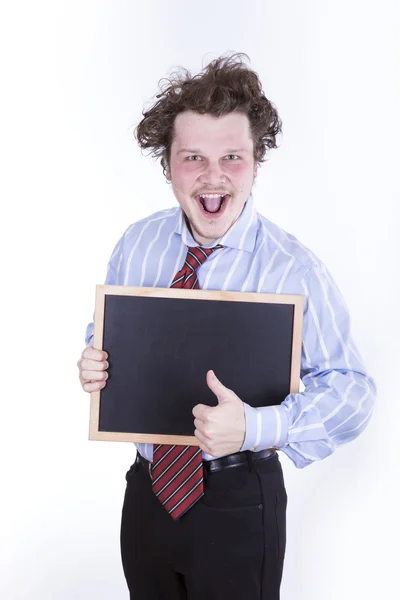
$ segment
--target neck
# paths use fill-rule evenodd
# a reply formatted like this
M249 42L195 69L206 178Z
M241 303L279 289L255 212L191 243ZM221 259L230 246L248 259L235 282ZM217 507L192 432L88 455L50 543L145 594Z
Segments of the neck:
M186 214L184 212L184 218L187 226L195 242L200 246L208 246L212 245L217 241L216 239L212 239L204 238L193 231L193 229Z

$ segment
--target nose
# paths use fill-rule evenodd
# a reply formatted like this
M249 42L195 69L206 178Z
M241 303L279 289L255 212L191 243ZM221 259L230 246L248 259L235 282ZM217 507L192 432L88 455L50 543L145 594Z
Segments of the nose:
M226 177L218 161L209 161L205 169L201 175L200 179L202 184L208 184L211 186L216 186L220 183L226 181Z

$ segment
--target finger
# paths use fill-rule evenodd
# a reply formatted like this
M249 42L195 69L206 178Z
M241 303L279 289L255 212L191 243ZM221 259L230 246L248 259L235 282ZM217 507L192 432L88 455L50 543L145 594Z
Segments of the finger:
M105 370L109 368L109 364L108 361L99 361L91 359L85 359L83 358L78 361L78 365L81 370L100 371Z
M214 450L209 446L207 442L203 442L196 436L199 442L199 446L202 451L212 456L216 456L215 454L215 450Z
M82 354L82 358L86 358L91 359L97 361L104 361L108 359L108 353L102 350L98 349L95 348L91 346L87 346L84 350Z
M107 382L103 381L101 382L88 382L83 384L82 386L85 392L93 392L98 391L104 388Z
M100 371L84 370L81 372L81 376L83 380L88 382L95 381L104 381L108 378L108 374L107 371Z
M211 370L207 372L206 379L208 385L211 390L216 395L219 400L226 397L231 391L222 384L216 376L214 372Z
M202 444L206 447L209 447L206 445L210 442L209 441L203 434L200 430L196 429L195 430L194 434L201 444Z
M204 429L205 423L201 420L197 418L195 418L194 421L194 427L198 429L204 433Z
M194 424L196 428L201 434L204 438L205 440L209 440L214 438L215 434L215 432L212 427L209 423L204 423L204 422L197 419L195 419Z
M210 448L206 445L200 442L199 441L199 446L202 451L209 455L214 456Z
M206 406L208 405L198 404L193 408L192 412L193 416L197 418L202 421L206 421L209 411L212 407Z

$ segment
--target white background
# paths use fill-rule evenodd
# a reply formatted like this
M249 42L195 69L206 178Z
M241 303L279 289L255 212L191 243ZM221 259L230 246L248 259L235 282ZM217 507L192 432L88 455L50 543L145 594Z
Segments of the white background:
M180 64L194 73L225 51L245 51L283 119L284 133L279 147L262 168L253 192L259 211L309 246L329 267L351 310L355 339L370 373L376 378L379 395L373 419L362 436L324 461L299 471L281 454L289 499L287 552L282 590L282 600L346 600L394 597L398 588L399 496L398 432L400 415L398 386L399 292L399 178L399 6L397 1L333 0L150 2L87 0L3 2L0 17L1 85L1 301L0 596L7 600L128 599L120 561L119 528L126 472L135 456L132 444L88 442L89 396L80 389L76 364L84 345L84 332L94 310L95 285L104 282L107 262L116 241L129 224L157 210L176 205L159 164L141 154L132 135L144 105L156 94L158 80Z

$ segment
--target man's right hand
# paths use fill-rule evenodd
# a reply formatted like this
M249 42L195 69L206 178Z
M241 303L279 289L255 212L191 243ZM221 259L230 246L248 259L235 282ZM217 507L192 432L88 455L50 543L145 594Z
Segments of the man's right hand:
M84 350L80 359L78 360L77 365L79 369L79 377L83 390L87 392L94 392L102 389L105 387L108 374L106 370L109 366L108 360L108 354L104 351L96 349L91 346L87 346Z

